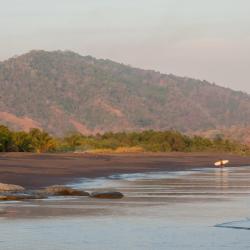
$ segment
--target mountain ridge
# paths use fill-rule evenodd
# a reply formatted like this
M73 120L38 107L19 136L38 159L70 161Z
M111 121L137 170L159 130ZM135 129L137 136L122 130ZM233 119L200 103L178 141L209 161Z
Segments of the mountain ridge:
M11 128L27 130L34 126L44 129L53 134L62 135L72 131L76 131L87 134L100 133L108 131L139 130L153 129L158 130L176 129L185 132L201 130L217 129L221 127L244 126L250 125L250 95L240 91L236 91L201 80L176 76L172 74L162 74L156 71L139 69L105 59L99 59L89 56L82 56L72 51L55 51L51 52L39 50L34 50L28 53L0 62L0 123L10 126Z

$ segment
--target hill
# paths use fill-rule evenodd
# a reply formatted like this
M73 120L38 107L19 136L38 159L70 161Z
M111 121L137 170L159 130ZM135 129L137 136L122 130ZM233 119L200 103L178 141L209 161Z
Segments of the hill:
M150 129L161 130L174 129L185 132L216 129L221 127L228 128L235 126L250 126L250 96L245 93L231 90L227 88L220 87L205 81L164 74L149 70L142 70L108 60L99 60L89 56L82 56L70 51L56 51L52 52L40 51L32 51L26 54L4 61L0 63L0 122L14 129L28 130L33 127L42 128L57 136L73 131L89 134L108 131L135 130L143 130Z

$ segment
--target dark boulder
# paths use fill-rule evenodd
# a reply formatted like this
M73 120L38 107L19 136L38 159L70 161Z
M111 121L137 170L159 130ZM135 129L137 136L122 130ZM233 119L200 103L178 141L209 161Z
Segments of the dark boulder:
M0 195L0 201L19 201L26 200L41 199L46 198L46 196L39 194L33 194L17 193L4 193Z
M63 196L89 196L89 193L82 190L75 189L68 187L64 186L54 185L55 186L50 186L46 188L41 192L44 193L48 195Z
M99 192L94 192L90 194L90 197L94 198L105 199L120 199L124 197L125 196L121 193L116 191L101 191Z

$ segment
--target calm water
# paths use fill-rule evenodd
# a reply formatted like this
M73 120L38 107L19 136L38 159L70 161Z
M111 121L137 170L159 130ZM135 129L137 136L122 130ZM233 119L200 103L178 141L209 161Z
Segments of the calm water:
M80 199L61 198L31 202L1 203L0 236L0 249L7 250L41 250L116 249L225 249L250 249L250 231L219 227L215 227L215 225L228 222L242 220L250 216L250 167L220 169L197 169L193 171L119 175L92 180L83 178L79 183L73 185L90 191L98 189L115 189L123 192L127 196L121 200L96 200L85 197Z

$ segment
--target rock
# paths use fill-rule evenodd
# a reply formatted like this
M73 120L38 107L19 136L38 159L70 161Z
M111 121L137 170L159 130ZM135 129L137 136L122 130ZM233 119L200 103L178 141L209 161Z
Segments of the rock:
M23 200L38 199L37 196L35 196L27 194L2 194L4 195L0 195L0 201L18 201Z
M121 193L116 191L104 191L102 192L95 192L91 193L90 197L94 198L105 199L120 199L124 197L125 196Z
M64 196L89 196L89 193L84 191L75 189L68 187L56 185L52 186L50 186L45 189L44 192L45 193L49 195Z
M25 188L21 186L17 185L8 184L0 183L0 192L21 192L25 190Z
M0 201L14 201L27 200L44 199L48 197L44 194L38 193L19 193L5 192L0 194Z

